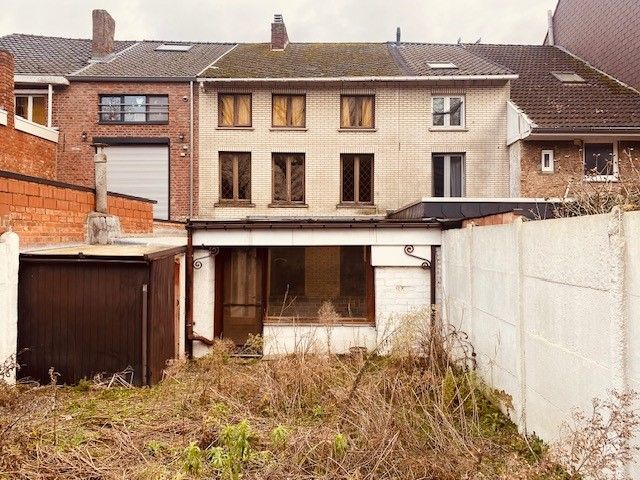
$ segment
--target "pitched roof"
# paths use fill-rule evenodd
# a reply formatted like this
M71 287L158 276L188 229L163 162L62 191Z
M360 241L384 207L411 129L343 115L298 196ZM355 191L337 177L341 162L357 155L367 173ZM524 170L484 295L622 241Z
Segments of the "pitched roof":
M460 45L419 43L403 43L398 46L390 42L389 47L397 60L403 67L409 76L438 76L463 75L467 76L486 75L508 75L513 72L503 66L477 55ZM429 67L433 63L453 63L456 67L446 69Z
M66 75L85 66L91 57L91 39L75 39L22 34L11 34L0 38L0 49L6 49L15 56L15 73L29 75ZM119 51L133 44L133 41L115 41L115 50Z
M208 69L199 76L206 78L322 78L388 76L402 76L403 72L394 60L384 43L291 43L282 51L272 51L269 43L252 43L250 44L240 44L217 62L214 67Z
M234 44L222 43L179 42L141 41L115 55L106 61L91 63L68 77L72 79L112 79L117 78L130 79L134 78L139 79L151 78L158 79L184 79L193 78L222 55L232 48ZM187 51L168 51L155 50L163 44L192 46Z
M640 94L606 75L601 73L584 62L554 46L520 45L499 45L476 44L464 46L470 51L505 66L520 76L511 82L511 99L536 125L533 131L550 130L565 131L635 129L640 128ZM563 84L551 72L574 72L584 79L584 83Z

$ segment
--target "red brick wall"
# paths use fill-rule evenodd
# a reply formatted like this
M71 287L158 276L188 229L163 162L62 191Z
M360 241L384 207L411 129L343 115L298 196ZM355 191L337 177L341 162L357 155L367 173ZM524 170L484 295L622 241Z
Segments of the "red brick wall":
M19 235L22 247L43 244L82 242L85 240L85 225L87 214L94 210L94 193L90 189L27 177L0 172L0 231L10 228ZM119 216L122 229L124 233L150 233L153 229L153 203L142 199L136 199L110 194L108 198L109 213Z
M576 144L572 141L523 141L522 145L521 158L521 197L563 197L570 183L577 184L583 183L584 175L582 144ZM618 142L618 153L620 177L628 181L640 181L640 176L633 170L640 168L640 143L628 142ZM554 173L542 173L541 168L541 150L554 150Z
M8 122L6 126L0 124L0 170L5 170L23 174L37 176L49 179L54 179L56 175L56 161L57 147L55 143L14 129L14 61L10 53L0 49L0 107L8 112Z
M60 91L54 98L54 124L60 127L61 131L58 152L58 180L93 187L94 181L93 149L91 145L92 137L167 137L170 141L170 207L171 219L180 220L186 219L189 213L189 153L190 105L188 100L190 93L188 83L94 82L73 82L70 86ZM169 99L169 122L165 125L102 125L98 123L98 106L100 94L167 94ZM194 198L197 198L198 158L197 129L194 133ZM194 117L198 118L197 108L198 104L197 95L198 91L197 84L194 88ZM82 132L87 132L87 141L82 141ZM179 138L180 134L184 135L184 141Z
M637 27L640 21L640 2L636 0L560 0L553 19L555 43L565 48L600 69L636 88L640 88L640 38Z

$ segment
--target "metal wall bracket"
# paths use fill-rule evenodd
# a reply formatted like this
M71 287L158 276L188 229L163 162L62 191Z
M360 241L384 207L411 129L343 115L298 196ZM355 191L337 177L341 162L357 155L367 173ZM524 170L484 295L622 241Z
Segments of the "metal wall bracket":
M414 246L412 245L405 245L404 250L405 254L409 256L417 259L422 261L421 266L424 269L428 269L431 267L431 263L428 259L418 256L413 253L414 251Z
M220 251L219 247L213 246L205 246L204 244L197 248L199 249L208 250L208 252L206 255L193 259L193 265L194 269L199 269L203 267L202 261L206 258L211 257L215 257Z

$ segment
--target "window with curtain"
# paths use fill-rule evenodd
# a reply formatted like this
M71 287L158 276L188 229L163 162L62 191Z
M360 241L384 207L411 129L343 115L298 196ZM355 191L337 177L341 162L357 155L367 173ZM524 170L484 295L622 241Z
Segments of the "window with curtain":
M372 271L368 248L363 246L324 246L320 247L269 247L269 269L267 322L289 322L329 324L336 323L368 323L373 321L370 306L373 302Z
M251 157L250 153L241 152L220 152L219 156L220 166L220 202L249 202L251 193Z
M373 154L343 154L341 157L341 170L342 174L341 183L341 203L346 204L373 204Z
M222 127L250 127L252 124L252 99L251 94L218 94L218 125Z
M306 99L305 95L290 95L274 94L272 97L272 127L280 127L303 128L306 124Z
M341 95L341 120L340 124L341 128L354 128L371 129L375 127L375 100L373 95Z
M304 204L305 198L305 155L300 153L296 154L291 154L273 153L272 159L273 204Z
M605 180L615 178L617 174L617 161L615 155L613 143L584 143L584 169L586 177L596 180L600 179Z
M432 121L432 126L437 127L464 127L464 97L460 96L434 96L432 99L432 112L433 116Z
M433 197L463 197L465 194L465 175L464 154L434 154L432 158L433 168Z

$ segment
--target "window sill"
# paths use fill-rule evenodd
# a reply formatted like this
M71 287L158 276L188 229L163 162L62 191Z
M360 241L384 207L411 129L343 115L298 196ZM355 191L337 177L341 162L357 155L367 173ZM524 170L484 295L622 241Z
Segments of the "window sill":
M375 327L376 323L364 318L361 319L345 320L333 323L322 322L317 319L292 319L289 317L280 318L276 317L266 317L263 323L265 325L271 326L288 327L294 326L299 327L323 327L327 328L336 327Z
M271 126L270 131L287 131L302 132L306 132L308 129L305 127L272 127Z
M304 203L271 203L267 205L270 208L309 208L308 204Z
M618 176L612 175L614 176L604 175L599 175L597 176L585 176L584 179L585 182L590 182L595 183L602 182L600 183L612 182L617 183L619 180Z
M224 130L243 131L254 131L254 128L252 127L231 127L219 126L214 129L219 130Z
M341 209L347 209L370 210L377 210L377 206L374 204L365 204L359 203L361 204L349 203L340 203L336 205L336 208Z
M377 128L340 128L339 127L338 132L377 132Z
M465 127L430 127L428 130L432 132L466 132L469 130Z
M555 171L549 170L541 170L541 174L546 175L551 175L555 173Z
M247 207L251 208L257 206L253 203L249 202L236 202L231 201L227 202L218 202L213 205L217 208L222 207L228 207L243 208Z

